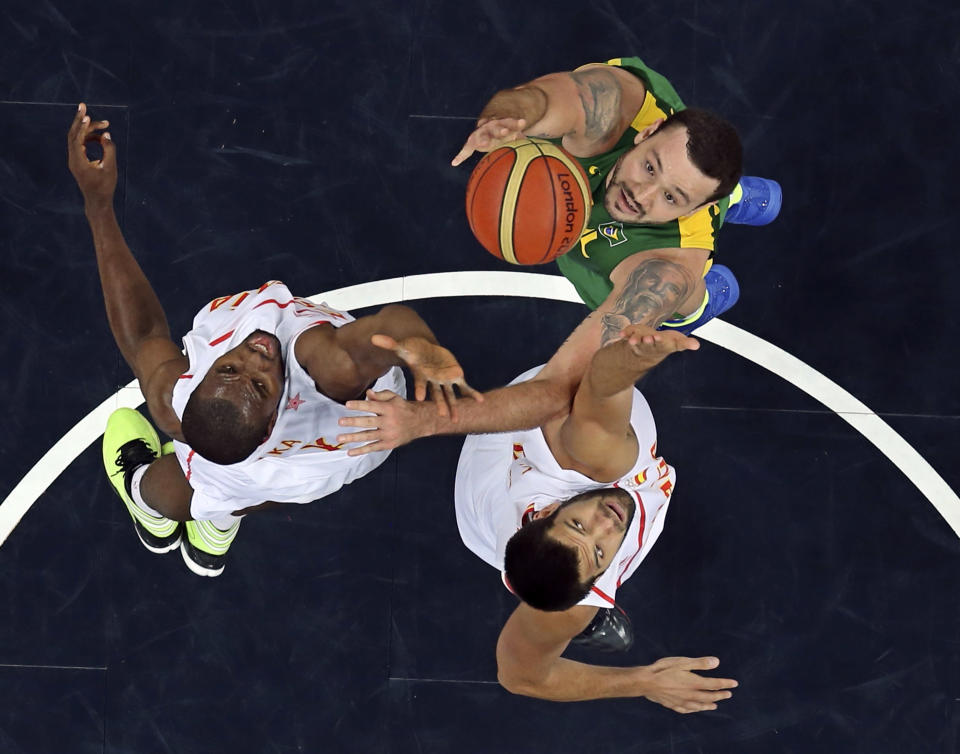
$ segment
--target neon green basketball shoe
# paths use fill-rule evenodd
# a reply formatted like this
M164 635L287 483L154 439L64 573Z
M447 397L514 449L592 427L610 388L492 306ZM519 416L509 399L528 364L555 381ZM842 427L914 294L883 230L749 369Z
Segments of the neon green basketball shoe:
M127 408L119 408L110 415L104 432L102 450L104 466L112 487L124 503L133 521L135 530L143 545L152 552L160 554L168 552L180 545L183 527L181 523L161 516L154 516L141 509L131 498L131 479L133 471L140 466L152 463L160 453L161 447L158 435L148 420L135 410Z
M194 520L185 522L186 536L181 541L181 553L188 568L197 575L212 577L219 576L224 569L227 552L237 533L242 519L238 518L227 530L222 530L214 526L210 521Z

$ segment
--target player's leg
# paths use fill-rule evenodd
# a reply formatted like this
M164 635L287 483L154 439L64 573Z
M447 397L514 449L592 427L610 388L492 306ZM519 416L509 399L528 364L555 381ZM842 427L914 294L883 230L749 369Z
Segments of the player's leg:
M102 453L104 466L112 486L125 505L133 521L138 536L145 547L153 553L165 553L175 548L181 543L182 525L179 521L166 516L146 503L139 492L140 484L147 471L157 460L161 453L159 437L149 421L134 409L120 408L109 417L103 440ZM176 459L168 455L162 460L171 459L176 463Z
M193 492L175 455L171 453L163 455L146 469L139 481L138 486L134 489L135 501L142 506L148 507L172 520L185 522L191 519L190 505Z

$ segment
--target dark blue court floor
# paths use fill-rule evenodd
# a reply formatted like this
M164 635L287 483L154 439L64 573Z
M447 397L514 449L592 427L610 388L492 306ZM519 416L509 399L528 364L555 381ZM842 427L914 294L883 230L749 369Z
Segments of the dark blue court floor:
M0 397L7 440L0 446L0 495L5 496L56 441L131 377L110 337L80 195L66 169L65 133L79 100L110 122L120 155L119 218L131 246L163 302L177 337L205 301L279 277L301 296L406 274L506 269L471 238L461 205L469 168L448 166L484 102L496 89L585 63L635 53L671 79L687 103L713 108L735 122L745 142L747 172L775 177L784 186L784 211L769 228L724 228L717 257L739 276L743 297L724 319L787 350L854 394L911 443L954 489L960 489L960 358L954 289L960 273L957 245L960 10L950 2L643 3L385 2L14 2L0 8L0 247L3 283ZM244 522L223 577L204 581L187 572L178 555L152 556L141 547L102 473L98 442L83 451L35 502L0 549L0 747L4 754L388 752L569 752L949 754L960 750L960 549L957 536L910 479L846 422L785 381L708 342L700 351L672 358L642 384L658 420L661 452L678 468L678 488L664 535L620 595L637 628L637 644L615 664L648 664L661 656L715 654L741 688L715 712L684 717L635 698L560 705L510 695L497 685L493 645L513 602L495 572L461 546L451 498L459 439L439 437L398 450L381 469L317 504L265 513ZM548 357L585 313L577 304L491 295L413 302L481 389L493 388Z

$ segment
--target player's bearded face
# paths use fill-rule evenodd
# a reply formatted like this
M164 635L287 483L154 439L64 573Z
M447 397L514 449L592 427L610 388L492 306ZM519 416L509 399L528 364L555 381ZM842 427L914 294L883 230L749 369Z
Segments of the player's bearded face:
M703 174L690 160L686 149L687 129L677 126L663 130L658 130L639 140L635 146L622 155L608 176L603 205L613 219L628 224L656 224L665 223L696 211L716 189L720 182Z
M603 494L584 499L562 503L557 510L551 529L551 536L577 551L581 578L585 581L597 578L610 565L624 538L636 511L636 506L632 496L613 494Z
M257 329L241 343L214 361L203 381L205 386L210 383L211 396L223 398L235 404L244 414L257 421L266 422L275 416L284 387L285 379L284 367L280 344L276 336Z

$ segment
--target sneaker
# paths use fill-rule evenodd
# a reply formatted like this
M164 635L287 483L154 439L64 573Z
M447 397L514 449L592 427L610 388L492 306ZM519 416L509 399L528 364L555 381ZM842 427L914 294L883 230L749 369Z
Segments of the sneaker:
M704 277L706 288L705 302L701 309L684 319L664 322L658 329L676 331L688 335L708 321L718 316L733 307L738 300L740 294L738 282L730 269L724 265L714 264Z
M157 433L149 422L137 410L121 408L110 414L103 438L102 452L104 467L113 488L124 503L133 520L135 530L142 544L150 551L159 554L169 552L181 544L182 523L160 516L155 516L143 510L131 499L131 473L140 466L150 464L156 459L161 446Z
M729 207L724 219L725 223L739 224L755 226L764 226L774 221L778 215L782 204L782 192L780 184L774 180L751 176L743 176L738 184L742 190L742 196L737 203Z
M239 517L226 531L216 527L209 521L185 521L186 536L181 543L181 553L185 563L192 572L201 576L214 577L220 575L224 569L226 554L237 533L241 521Z
M633 645L633 631L631 621L625 612L617 605L612 608L600 608L591 622L586 629L571 640L571 643L584 647L604 651L626 651Z

